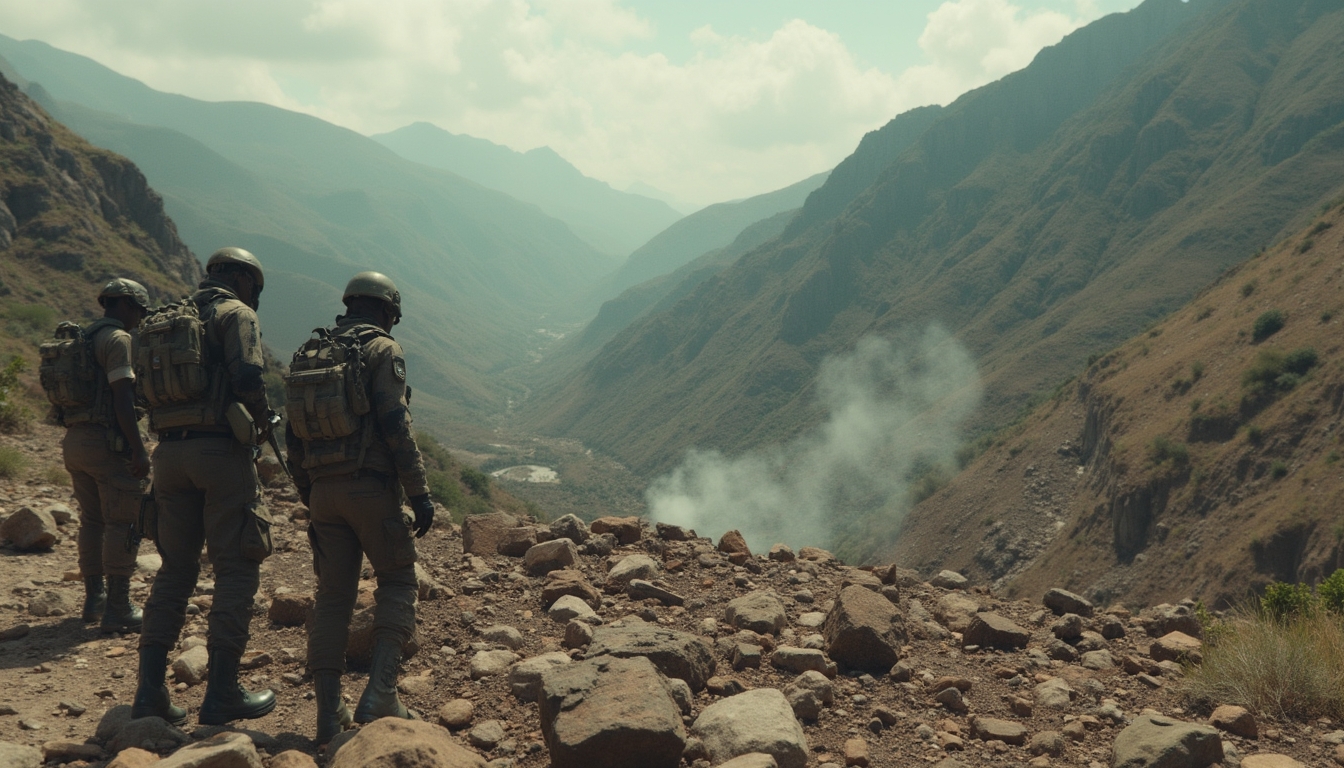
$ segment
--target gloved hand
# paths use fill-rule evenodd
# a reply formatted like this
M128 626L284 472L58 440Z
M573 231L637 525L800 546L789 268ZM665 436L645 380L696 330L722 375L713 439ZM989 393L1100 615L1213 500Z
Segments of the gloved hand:
M310 508L310 504L311 486L307 487L299 487L298 492L300 499L304 506Z
M435 509L429 494L427 493L408 498L414 517L414 528L416 538L421 538L429 531L433 524Z

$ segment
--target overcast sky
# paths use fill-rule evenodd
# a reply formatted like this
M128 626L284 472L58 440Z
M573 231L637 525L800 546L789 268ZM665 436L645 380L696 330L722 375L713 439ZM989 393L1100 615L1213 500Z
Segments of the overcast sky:
M770 191L832 166L851 152L861 136L912 106L953 101L959 94L1027 65L1038 50L1102 15L1135 7L1139 0L546 0L134 0L0 0L0 32L20 39L35 38L87 56L156 88L208 100L251 99L309 113L370 135L420 120L524 150L547 144L586 173L620 188L642 181L690 203L703 204Z

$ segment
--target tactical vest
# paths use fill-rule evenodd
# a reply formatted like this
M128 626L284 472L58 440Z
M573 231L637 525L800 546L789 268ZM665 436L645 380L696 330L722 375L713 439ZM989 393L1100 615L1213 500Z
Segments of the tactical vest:
M362 348L371 340L389 335L374 325L352 325L338 332L325 328L315 329L312 337L294 353L288 373L284 375L287 417L294 434L305 442L304 469L311 469L354 460L360 468L374 435L375 428L368 388L369 382Z
M227 394L225 370L221 353L210 349L198 306L194 300L188 298L157 310L143 320L136 359L137 393L149 404L150 428L157 431L184 427L225 425L223 411Z
M89 423L110 426L115 423L110 385L102 368L98 365L93 344L96 336L101 330L119 325L114 320L103 318L84 328L73 322L64 322L58 325L51 339L40 345L39 380L46 396L53 406L58 423L67 426Z

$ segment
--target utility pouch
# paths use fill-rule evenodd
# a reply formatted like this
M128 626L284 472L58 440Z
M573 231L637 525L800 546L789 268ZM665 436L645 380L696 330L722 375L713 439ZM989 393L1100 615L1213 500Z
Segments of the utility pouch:
M235 438L238 442L246 446L253 447L258 446L258 432L252 416L242 404L236 401L229 404L225 410L225 416Z
M264 561L273 551L270 513L264 502L259 499L248 504L246 508L241 537L241 553L244 558L260 563Z
M157 532L159 511L152 485L142 496L138 520L136 528L139 538L157 542L158 538Z

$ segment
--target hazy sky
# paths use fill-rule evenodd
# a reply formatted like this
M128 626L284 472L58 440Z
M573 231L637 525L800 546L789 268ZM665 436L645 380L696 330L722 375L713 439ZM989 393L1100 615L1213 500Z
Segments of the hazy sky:
M88 56L156 88L209 100L251 99L303 111L368 134L422 120L523 150L547 144L587 173L621 188L639 181L700 204L767 192L832 166L852 151L860 137L905 109L929 103L948 103L961 93L1025 66L1040 48L1105 13L1128 10L1139 0L422 0L135 0L0 0L0 32L19 39L35 38Z

